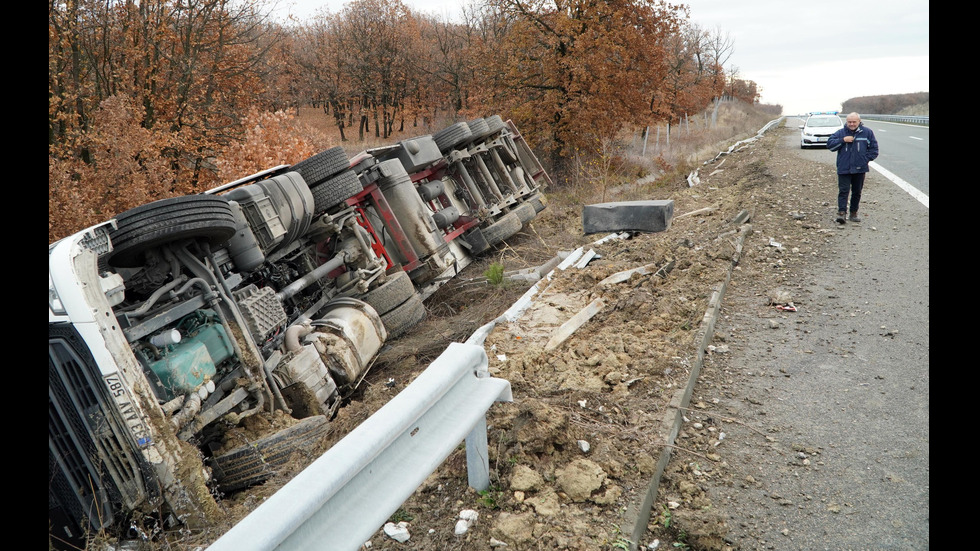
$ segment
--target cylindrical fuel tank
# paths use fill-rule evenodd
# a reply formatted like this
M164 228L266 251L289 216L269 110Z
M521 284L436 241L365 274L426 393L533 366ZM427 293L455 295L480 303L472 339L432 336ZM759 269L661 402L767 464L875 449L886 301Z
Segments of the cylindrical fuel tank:
M427 260L431 257L438 267L446 268L444 259L450 251L432 217L431 212L423 201L407 173L399 161L395 160L379 162L378 169L381 177L378 181L378 187L384 196L407 239L419 257Z

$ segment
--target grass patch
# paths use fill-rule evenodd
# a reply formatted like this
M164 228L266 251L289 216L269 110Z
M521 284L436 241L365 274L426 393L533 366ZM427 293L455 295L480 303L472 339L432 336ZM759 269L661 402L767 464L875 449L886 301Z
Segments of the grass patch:
M500 263L494 261L483 273L484 276L491 285L500 286L504 284L504 266Z

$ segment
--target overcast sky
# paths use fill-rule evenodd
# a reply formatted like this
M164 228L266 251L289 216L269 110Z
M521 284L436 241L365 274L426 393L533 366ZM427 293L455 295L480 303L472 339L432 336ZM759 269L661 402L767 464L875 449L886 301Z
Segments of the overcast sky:
M690 7L690 19L705 29L728 36L733 44L733 52L726 65L727 70L737 68L740 78L755 81L761 91L761 102L783 105L783 114L793 114L816 110L839 110L843 101L855 97L929 91L929 6L927 0L824 0L820 2L799 2L792 0L690 0L683 3ZM302 20L311 17L324 7L333 13L339 11L348 0L280 0L280 13L291 12ZM411 9L455 18L464 0L403 0Z

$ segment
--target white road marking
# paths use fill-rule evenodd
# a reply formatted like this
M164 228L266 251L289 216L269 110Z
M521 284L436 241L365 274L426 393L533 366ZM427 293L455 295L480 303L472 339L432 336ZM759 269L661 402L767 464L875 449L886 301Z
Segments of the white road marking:
M906 182L894 174L873 161L869 162L869 166L893 182L920 202L927 208L929 208L929 197L919 190L910 184Z

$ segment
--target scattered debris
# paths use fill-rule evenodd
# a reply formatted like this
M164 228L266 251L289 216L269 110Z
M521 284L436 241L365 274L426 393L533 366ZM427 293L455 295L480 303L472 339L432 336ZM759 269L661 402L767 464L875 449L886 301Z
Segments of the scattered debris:
M608 285L625 282L634 274L645 275L650 274L655 269L657 269L655 275L663 277L673 269L676 262L672 260L658 269L655 263L648 264L643 266L615 273L600 281L598 285Z
M545 346L545 351L550 351L557 347L569 337L576 330L588 321L604 308L605 304L602 299L596 299L566 322L561 325Z
M458 536L465 534L473 523L477 521L479 515L477 511L470 509L464 509L459 514L459 518L455 526L454 533Z
M397 524L390 522L386 523L383 528L385 534L392 539L401 543L408 541L411 538L407 527L408 523L406 521L402 521Z

